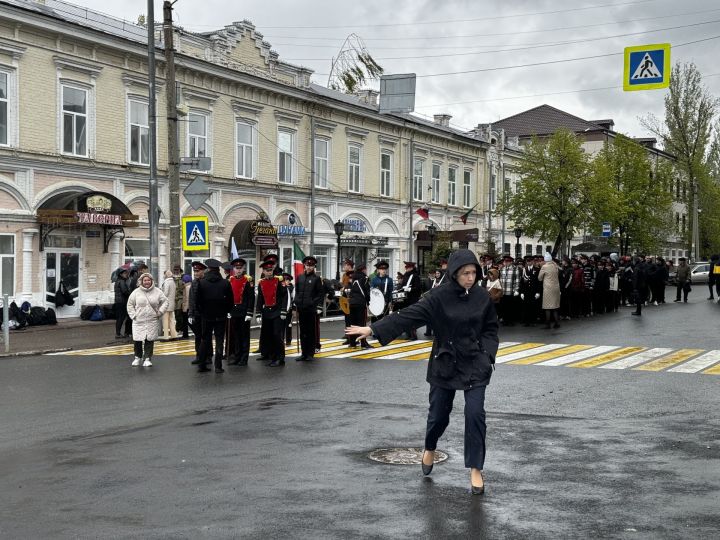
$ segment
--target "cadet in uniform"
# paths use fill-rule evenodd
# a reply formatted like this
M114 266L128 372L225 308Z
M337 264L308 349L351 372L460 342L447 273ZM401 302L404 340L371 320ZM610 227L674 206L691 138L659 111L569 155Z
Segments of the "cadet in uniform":
M210 356L208 351L212 349L213 334L215 338L215 351L214 360L216 373L223 373L222 360L226 323L233 305L233 294L230 284L220 274L221 262L215 259L207 259L204 263L208 268L206 275L198 282L196 297L196 305L202 316L202 340L200 358L204 361L199 364L198 372L205 372L210 371L206 364Z
M295 361L312 361L319 339L317 332L317 311L325 296L325 291L322 279L314 273L318 261L312 256L307 256L303 259L304 273L298 276L295 291L294 305L297 312L300 337L301 355Z
M270 360L269 367L276 367L285 364L285 353L284 332L287 315L287 288L282 285L282 277L273 275L274 265L271 261L266 261L261 265L263 275L258 284L257 307L261 320L260 347L264 359Z
M245 273L246 261L240 257L231 261L233 272L229 280L233 293L234 306L230 313L231 315L228 340L229 344L228 365L246 366L248 362L250 343L250 327L251 317L254 305L254 291L252 278Z
M389 307L392 303L393 281L387 274L387 270L389 269L389 262L382 260L375 264L376 271L376 275L371 282L371 288L377 288L382 292L385 300L385 312L389 312ZM371 316L371 321L374 322L381 319L384 315L384 314L377 316Z
M369 301L369 281L366 274L366 265L361 263L356 267L356 271L353 273L352 280L349 289L346 289L346 294L349 298L350 308L350 324L354 326L364 326L367 322L367 308ZM349 347L356 347L356 336L349 336ZM360 342L361 348L371 348L364 337Z
M421 287L420 278L416 267L416 263L412 261L405 261L405 272L403 276L403 284L402 288L406 294L405 300L401 306L401 310L415 303L420 299L421 293ZM416 329L411 329L409 335L410 340L417 340L417 334Z

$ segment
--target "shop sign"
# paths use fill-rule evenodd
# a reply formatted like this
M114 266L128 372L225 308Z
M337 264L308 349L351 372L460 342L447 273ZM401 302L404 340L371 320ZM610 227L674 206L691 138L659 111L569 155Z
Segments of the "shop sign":
M360 219L344 219L343 222L345 226L344 232L358 232L363 233L367 231L367 227L365 221Z
M113 214L103 214L87 212L76 212L78 223L85 224L113 225L118 226L122 226L122 216Z
M277 246L277 241L278 229L269 222L262 220L257 220L250 225L250 234L253 243L257 246Z
M357 236L347 237L343 236L341 239L341 245L366 246L386 246L389 241L389 237L367 237Z
M101 195L94 195L86 199L86 205L88 210L94 213L105 213L109 212L112 206L112 202L108 198Z
M286 237L291 236L303 236L306 234L306 230L304 226L290 225L279 225L277 228L277 232L278 236Z

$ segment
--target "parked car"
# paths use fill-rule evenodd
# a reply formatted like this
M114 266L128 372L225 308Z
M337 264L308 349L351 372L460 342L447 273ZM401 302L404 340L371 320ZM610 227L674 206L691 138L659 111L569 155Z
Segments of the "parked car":
M695 263L690 264L691 272L691 280L693 284L706 284L709 280L709 275L711 268L711 263L706 261L700 261ZM677 282L676 275L677 271L675 266L675 270L669 273L668 278L668 283L674 286Z

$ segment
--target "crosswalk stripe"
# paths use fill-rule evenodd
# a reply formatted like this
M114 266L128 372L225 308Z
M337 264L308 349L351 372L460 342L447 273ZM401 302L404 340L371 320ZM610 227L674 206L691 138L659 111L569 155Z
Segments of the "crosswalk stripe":
M384 359L392 359L411 360L403 353L397 353L389 355L381 357ZM422 349L417 349L413 352L419 353L417 352L422 351L426 358L429 357L430 353L432 349L432 346L427 346Z
M498 348L500 350L510 347L515 346L520 344L520 342L500 342Z
M359 349L356 347L349 347L345 344L340 346L322 348L320 353L315 354L315 358L343 356L341 357L354 356L361 356L373 354L372 350L366 349ZM405 346L409 343L425 343L421 341L413 342L409 342L406 340L399 340L384 347L378 346L372 349L378 349L382 348L384 350L401 348ZM373 344L377 344L380 342L369 340L369 343ZM347 354L343 352L347 350Z
M510 346L499 350L496 356L496 363L497 359L505 355L511 354L516 352L523 351L537 347L542 346L542 343L521 343L521 344Z
M615 350L619 348L619 346L596 346L582 351L547 360L536 365L549 366L560 366L595 356Z
M537 363L556 357L556 355L563 355L577 352L592 348L591 346L585 345L571 345L562 348L540 354L536 354L508 362L509 364L520 365L528 365Z
M624 347L602 355L585 360L568 364L568 367L581 368L586 368L595 367L629 355L635 353L645 350L643 347Z
M569 346L566 344L546 344L548 345L536 346L509 354L498 354L495 360L496 364L500 364L510 362L531 355L533 355L550 351ZM540 344L531 344L534 345L542 345Z
M371 359L380 357L385 358L397 357L394 353L400 353L401 358L407 352L413 352L425 349L432 346L430 342L426 341L404 341L403 343L376 348L374 351L363 350L352 356L353 358L366 359Z
M700 349L681 349L673 353L643 365L633 368L634 370L651 371L661 371L669 367L684 362L704 351Z
M690 373L695 373L713 365L720 361L720 350L712 350L704 354L685 363L668 370L669 372Z
M720 375L720 364L718 364L713 367L709 368L702 372L705 374L718 375Z
M663 356L673 351L672 349L666 348L654 348L631 356L597 367L604 369L625 369L633 367L658 357Z
M403 359L407 360L415 361L422 360L428 360L430 357L432 349L432 347L429 348L423 352L418 354L408 356Z

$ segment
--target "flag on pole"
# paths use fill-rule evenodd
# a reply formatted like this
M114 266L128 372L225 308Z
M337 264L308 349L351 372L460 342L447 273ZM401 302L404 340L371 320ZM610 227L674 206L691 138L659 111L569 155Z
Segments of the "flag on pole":
M304 266L303 262L302 262L306 255L294 239L293 241L293 267L294 279L297 281L298 276L304 272Z
M231 237L231 261L236 259L239 258L239 254L236 245L234 238L235 237Z
M477 205L478 204L476 204L465 213L460 216L459 218L464 225L465 225L469 216Z
M427 204L426 204L416 210L415 213L417 214L425 220L429 220L429 208Z

